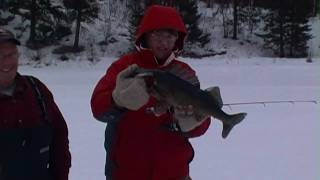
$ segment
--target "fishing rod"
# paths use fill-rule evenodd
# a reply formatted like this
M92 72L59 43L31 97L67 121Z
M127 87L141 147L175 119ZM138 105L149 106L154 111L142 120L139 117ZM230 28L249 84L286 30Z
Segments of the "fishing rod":
M231 106L248 105L254 105L258 104L266 106L266 104L275 104L288 103L292 104L299 103L311 103L318 104L318 101L316 100L281 100L277 101L262 101L246 102L230 103L226 103L222 105L227 106L231 109Z

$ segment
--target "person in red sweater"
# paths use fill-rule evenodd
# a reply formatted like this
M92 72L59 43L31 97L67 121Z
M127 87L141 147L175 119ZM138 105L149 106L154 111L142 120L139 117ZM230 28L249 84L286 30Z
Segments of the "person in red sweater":
M22 75L17 72L19 55L17 46L21 43L14 37L13 33L0 27L0 180L68 180L69 169L71 165L71 156L69 150L68 131L66 123L55 102L51 93L45 85L35 77Z
M105 134L105 146L107 153L105 172L107 180L190 180L189 169L189 163L192 161L194 154L193 148L188 138L197 137L204 134L208 128L210 123L210 117L203 117L197 120L194 115L192 106L187 106L169 107L162 101L148 94L148 82L133 75L138 68L157 69L168 71L173 69L177 70L181 69L188 74L183 76L195 85L199 87L200 85L195 72L189 65L177 59L176 55L182 50L187 32L184 24L179 14L174 8L156 5L152 5L147 9L137 30L135 44L138 50L120 58L111 65L95 87L91 100L91 104L93 115L98 121L107 122Z

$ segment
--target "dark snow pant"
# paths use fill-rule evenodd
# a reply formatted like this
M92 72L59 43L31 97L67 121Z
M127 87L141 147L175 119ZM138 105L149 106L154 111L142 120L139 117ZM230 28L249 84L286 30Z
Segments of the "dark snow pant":
M99 120L103 122L107 122L107 125L105 131L105 138L104 147L106 151L105 173L106 180L111 180L112 174L112 169L113 163L110 156L110 152L113 141L115 137L117 125L122 115L126 110L116 108L112 108L112 109L105 113Z
M52 132L51 128L46 125L41 127L29 128L20 128L4 130L0 130L0 180L52 180L49 169L50 157L50 146L52 138Z
M116 123L108 123L105 132L105 142L104 144L106 152L105 172L106 180L111 180L112 174L112 169L113 163L110 157L110 148L112 144L114 137L114 136L116 129Z

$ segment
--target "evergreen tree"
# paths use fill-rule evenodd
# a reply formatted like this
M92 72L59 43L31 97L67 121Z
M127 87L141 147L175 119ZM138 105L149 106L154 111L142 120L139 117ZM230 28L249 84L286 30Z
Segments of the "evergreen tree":
M314 4L314 13L316 17L316 15L320 16L320 0L313 0L315 1Z
M18 0L9 0L8 3L9 11L13 14L21 16L24 21L29 21L30 31L29 39L27 43L30 47L35 48L39 48L39 46L48 45L54 42L56 30L66 18L63 7L58 4L54 5L50 0L26 0L22 1Z
M277 54L281 57L285 57L284 50L284 32L285 34L284 25L284 21L283 17L279 15L278 11L270 11L264 15L263 18L264 22L265 22L263 30L265 32L257 35L263 38L264 42L264 48L269 49L271 49Z
M82 50L79 47L79 40L80 34L81 22L86 22L90 23L94 22L95 19L98 18L99 8L98 2L95 1L97 0L63 0L64 5L68 8L71 9L73 9L76 14L76 30L74 43L73 48L74 51Z
M226 39L229 35L229 26L232 26L232 39L237 40L238 38L239 31L242 27L244 22L249 23L250 23L252 29L253 25L253 21L254 19L252 18L254 11L252 4L252 0L215 0L216 3L219 4L220 8L220 12L222 16L223 20L224 32L224 36ZM231 8L232 10L232 21L228 16L228 12Z
M136 0L131 0L128 5L128 8L130 16L128 30L129 31L129 35L128 39L130 43L129 51L133 51L135 48L135 34L139 24L143 16L144 11L146 7L145 5L146 1Z
M292 57L301 57L306 56L307 48L307 42L311 37L309 33L310 32L310 28L308 24L308 17L311 15L310 6L302 0L280 0L278 4L273 4L263 18L265 22L264 27L264 33L256 34L264 39L264 47L267 48L272 49L279 57L283 57L287 56Z
M144 3L146 7L151 6L149 5L157 4L165 6L174 7L176 7L178 4L179 3L175 0L144 0Z
M13 15L7 15L9 13L7 13L8 11L8 2L4 0L1 0L0 3L0 26L6 25L15 18L14 17ZM7 14L5 15L3 14Z
M198 46L203 47L208 43L210 42L209 35L211 34L205 33L198 26L201 15L198 14L197 1L195 0L185 0L183 1L179 1L178 5L178 9L179 9L185 24L186 24L187 30L189 34L188 33L187 45L190 46L194 45Z
M239 0L233 0L233 35L232 39L237 40L238 38L237 39L238 29L238 12Z
M307 43L311 38L310 32L311 30L310 26L308 23L309 19L308 17L312 14L308 14L309 12L304 10L303 5L304 7L304 2L300 1L296 1L288 10L287 21L288 25L287 26L288 39L287 43L288 45L289 57L306 57L308 48Z
M230 12L231 7L230 6L230 0L226 1L227 0L215 0L215 1L218 5L218 10L217 12L221 17L223 29L223 38L228 38L230 33L231 33L232 26L233 22L229 10Z
M241 1L243 2L239 5L238 16L238 28L239 32L237 33L244 33L246 34L245 38L247 39L245 40L250 40L251 35L253 34L254 30L258 28L258 25L261 20L260 16L262 12L261 13L261 8L255 6L254 1L255 0L250 0L247 2Z

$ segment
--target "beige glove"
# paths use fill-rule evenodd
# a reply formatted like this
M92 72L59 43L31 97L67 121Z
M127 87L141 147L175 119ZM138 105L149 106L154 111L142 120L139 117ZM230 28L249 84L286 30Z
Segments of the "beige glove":
M208 116L197 114L194 110L191 104L188 106L179 106L174 108L174 116L182 132L187 132L192 130L199 126L206 120Z
M140 78L134 77L135 72L138 68L139 67L135 64L128 67L122 71L118 74L116 82L116 86L112 94L113 99L117 106L124 107L131 110L137 110L147 103L149 98L149 94L147 93L146 86L144 79Z

